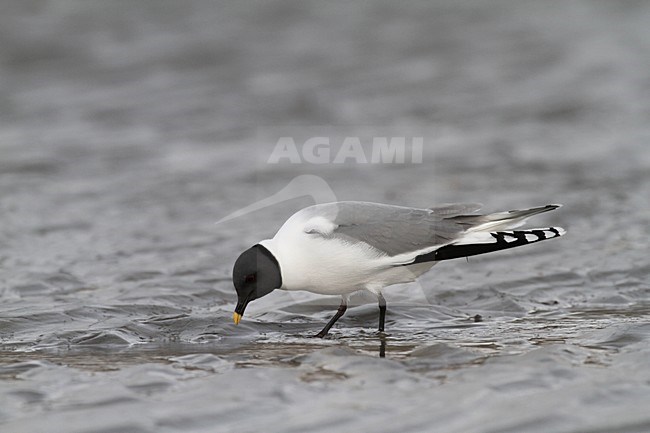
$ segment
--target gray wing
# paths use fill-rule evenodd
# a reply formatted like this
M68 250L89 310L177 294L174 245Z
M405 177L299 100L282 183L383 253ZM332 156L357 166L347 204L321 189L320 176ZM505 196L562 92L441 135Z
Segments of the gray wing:
M463 213L469 210L477 210L478 204L463 204L445 205L428 209L411 208L364 202L337 202L313 206L304 210L308 221L304 228L305 232L329 238L338 238L351 243L363 242L390 256L413 253L428 253L448 244L466 244L471 239L472 243L494 243L496 238L489 232L516 227L524 223L529 217L556 209L561 205L554 204L519 210L514 210L483 215ZM489 236L476 236L476 232L487 232Z
M443 204L437 205L427 208L437 214L442 215L446 217L451 217L475 212L482 208L482 204L476 203L447 203Z
M430 209L421 209L362 202L339 202L313 206L309 210L316 216L324 217L335 224L333 231L319 234L328 237L339 238L352 243L363 242L390 256L430 249L447 244L457 239L467 227L451 219L461 213L478 208L473 204L446 205Z

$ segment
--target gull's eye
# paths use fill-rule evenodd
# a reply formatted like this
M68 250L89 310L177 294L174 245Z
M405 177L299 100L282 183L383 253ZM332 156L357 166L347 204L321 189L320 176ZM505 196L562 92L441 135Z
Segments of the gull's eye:
M250 275L246 275L245 280L246 283L251 283L256 281L256 274L248 274Z

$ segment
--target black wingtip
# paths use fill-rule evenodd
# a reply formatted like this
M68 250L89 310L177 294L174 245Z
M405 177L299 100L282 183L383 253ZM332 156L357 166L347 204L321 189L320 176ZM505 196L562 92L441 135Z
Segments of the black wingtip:
M485 243L459 244L452 244L446 245L432 252L417 256L414 261L408 264L414 264L432 261L439 261L471 256L493 252L530 244L562 236L567 232L562 227L548 227L546 228L541 228L522 230L489 232L494 241Z

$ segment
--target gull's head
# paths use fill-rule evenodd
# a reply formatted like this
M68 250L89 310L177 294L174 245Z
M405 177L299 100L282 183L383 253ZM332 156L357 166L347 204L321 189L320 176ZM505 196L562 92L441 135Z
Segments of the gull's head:
M238 301L233 316L235 324L239 323L249 302L253 300L264 296L282 286L282 279L279 265L277 261L270 251L263 246L258 244L243 252L236 261L233 270L233 283L237 293Z

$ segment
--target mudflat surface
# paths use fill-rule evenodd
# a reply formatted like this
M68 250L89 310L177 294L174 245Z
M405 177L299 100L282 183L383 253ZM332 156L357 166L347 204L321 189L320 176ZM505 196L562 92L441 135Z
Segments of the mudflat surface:
M0 430L10 432L329 432L333 431L412 432L645 432L650 430L650 211L650 3L633 1L361 2L202 2L6 1L0 14ZM438 202L483 201L488 212L559 202L565 207L531 221L533 226L561 225L569 231L564 238L510 251L439 264L416 283L387 289L387 335L376 334L377 308L373 300L360 294L326 340L311 339L334 312L339 300L300 294L274 293L252 304L239 327L231 323L235 297L229 273L239 252L274 233L292 212L332 194L339 200L361 200L425 207ZM422 164L356 164L267 163L279 137L425 136ZM213 223L234 211L278 192L299 175L318 176L324 183L299 187L312 195L285 201L220 225Z

